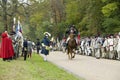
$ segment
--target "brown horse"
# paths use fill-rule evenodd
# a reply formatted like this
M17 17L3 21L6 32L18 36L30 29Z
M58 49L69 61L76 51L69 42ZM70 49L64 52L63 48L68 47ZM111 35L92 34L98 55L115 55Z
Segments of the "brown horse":
M76 40L74 39L75 35L71 33L70 36L70 38L68 42L68 46L67 50L68 58L70 59L74 58L76 53L75 54L75 50L77 46Z

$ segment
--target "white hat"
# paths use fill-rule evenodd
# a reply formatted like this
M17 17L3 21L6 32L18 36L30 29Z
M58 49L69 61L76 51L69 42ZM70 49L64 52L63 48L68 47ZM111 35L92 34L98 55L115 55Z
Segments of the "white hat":
M50 38L51 34L47 32L44 32L44 34L45 36L49 36Z

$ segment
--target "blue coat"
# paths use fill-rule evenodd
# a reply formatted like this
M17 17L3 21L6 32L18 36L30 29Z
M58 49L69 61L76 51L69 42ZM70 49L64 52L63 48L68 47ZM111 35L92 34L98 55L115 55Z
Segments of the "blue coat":
M50 40L45 36L42 41L41 43L42 43L46 46L50 46ZM42 47L41 53L47 55L49 54L49 50L45 50L47 49L44 47Z

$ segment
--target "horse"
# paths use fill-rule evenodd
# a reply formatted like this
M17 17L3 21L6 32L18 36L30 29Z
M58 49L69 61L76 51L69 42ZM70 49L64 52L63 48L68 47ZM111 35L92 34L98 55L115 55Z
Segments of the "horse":
M68 46L67 50L68 58L70 59L74 58L76 53L75 52L76 47L77 49L77 44L75 38L74 39L75 35L76 34L71 33L70 35L70 39L68 41Z

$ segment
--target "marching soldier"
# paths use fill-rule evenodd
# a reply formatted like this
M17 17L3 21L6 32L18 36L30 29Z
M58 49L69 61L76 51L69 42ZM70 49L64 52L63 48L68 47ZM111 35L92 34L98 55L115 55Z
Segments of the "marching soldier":
M50 34L49 33L45 33L44 32L45 36L42 41L41 44L42 42L42 48L41 53L44 54L44 61L47 61L47 55L49 55L50 45L50 41L48 37L50 37Z

